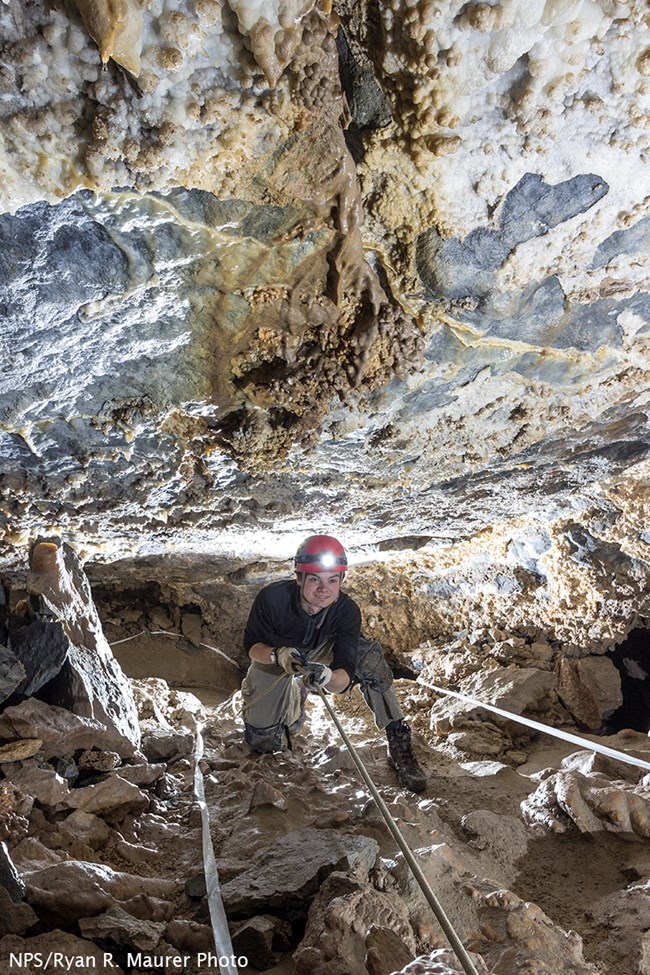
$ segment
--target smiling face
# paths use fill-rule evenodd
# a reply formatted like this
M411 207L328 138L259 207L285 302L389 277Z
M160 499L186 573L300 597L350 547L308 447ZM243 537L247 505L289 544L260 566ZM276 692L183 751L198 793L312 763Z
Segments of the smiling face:
M308 573L304 574L301 587L301 606L311 615L333 604L339 596L341 583L341 573L324 572L326 573ZM297 580L300 586L300 574Z

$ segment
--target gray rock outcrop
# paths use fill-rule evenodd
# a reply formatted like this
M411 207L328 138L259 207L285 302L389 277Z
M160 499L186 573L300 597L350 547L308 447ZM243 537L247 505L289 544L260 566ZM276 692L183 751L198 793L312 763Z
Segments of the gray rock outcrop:
M337 870L357 871L361 875L367 875L377 856L379 845L370 837L350 835L333 830L302 829L286 834L254 860L250 868L222 886L222 896L227 912L235 916L251 916L265 911L282 910L285 916L304 913L306 904L316 893L327 876Z

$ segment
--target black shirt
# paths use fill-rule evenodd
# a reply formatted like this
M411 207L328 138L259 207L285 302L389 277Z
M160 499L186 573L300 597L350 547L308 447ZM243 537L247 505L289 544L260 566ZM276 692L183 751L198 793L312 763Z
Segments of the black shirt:
M295 580L283 580L264 587L257 595L252 606L244 633L244 649L247 653L254 644L262 643L275 648L287 646L305 650L313 649L329 638L334 637L332 669L345 669L351 680L354 676L361 622L361 613L353 599L341 592L335 603L313 615L308 614L300 605L300 590Z

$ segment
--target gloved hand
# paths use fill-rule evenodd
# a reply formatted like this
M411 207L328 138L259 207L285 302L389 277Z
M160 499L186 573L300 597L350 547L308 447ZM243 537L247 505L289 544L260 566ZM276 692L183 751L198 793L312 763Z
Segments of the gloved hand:
M281 647L276 651L278 664L285 670L285 672L292 675L299 672L303 665L302 655L298 649L291 647Z
M306 686L319 686L322 690L326 690L326 685L332 680L332 671L327 665L313 662L309 662L304 665L304 669L309 672L304 679Z

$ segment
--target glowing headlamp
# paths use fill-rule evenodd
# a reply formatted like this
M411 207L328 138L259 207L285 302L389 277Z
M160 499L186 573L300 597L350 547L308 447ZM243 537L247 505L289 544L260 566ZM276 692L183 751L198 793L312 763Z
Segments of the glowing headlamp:
M337 562L336 557L331 553L323 553L319 558L319 562L323 568L331 568L335 566Z

